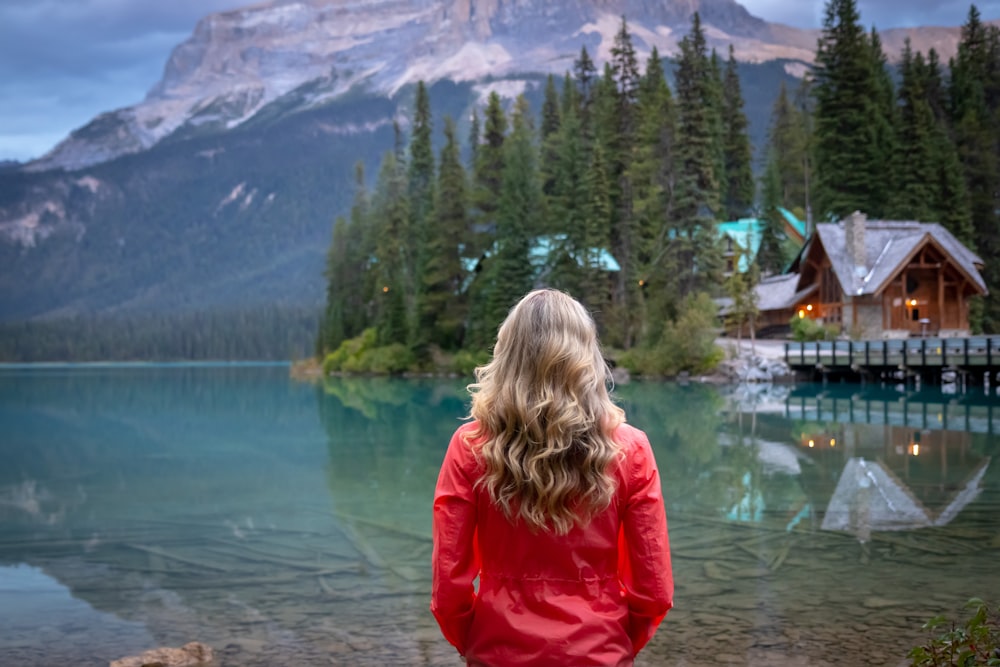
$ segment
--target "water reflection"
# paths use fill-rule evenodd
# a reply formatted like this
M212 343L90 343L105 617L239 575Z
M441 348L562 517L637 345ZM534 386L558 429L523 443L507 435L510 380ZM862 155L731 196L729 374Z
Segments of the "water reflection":
M0 644L0 665L73 664L64 657L83 650L93 665L159 645L202 641L216 648L219 665L455 665L429 614L430 505L434 483L449 437L468 409L463 381L333 378L320 387L289 382L286 369L166 368L0 372L0 569L38 573L64 590L46 611L55 630ZM657 455L667 501L677 584L676 608L644 656L644 665L761 664L894 664L918 636L923 619L958 608L971 595L1000 599L1000 583L990 569L1000 554L1000 483L990 397L836 388L720 388L635 382L617 390L631 422L647 431ZM15 627L16 611L0 602L0 628ZM97 628L116 617L114 637Z

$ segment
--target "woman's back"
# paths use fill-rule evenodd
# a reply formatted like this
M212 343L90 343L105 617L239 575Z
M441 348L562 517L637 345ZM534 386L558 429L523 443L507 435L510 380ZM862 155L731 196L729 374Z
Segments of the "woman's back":
M482 488L469 483L482 473L474 452L475 442L467 443L463 438L476 427L469 423L458 430L447 453L435 505L435 524L444 526L452 522L446 515L457 497L468 497L471 503L458 511L475 510L477 529L473 551L479 558L479 587L469 623L456 629L466 637L461 648L470 664L499 665L629 665L671 604L673 589L665 520L655 465L644 433L624 424L618 427L614 439L622 446L623 457L615 472L617 491L611 504L583 526L576 526L563 536L552 531L533 530L521 522L511 522ZM468 600L462 586L452 591L436 577L434 612L445 627L448 622L448 607ZM461 562L469 557L436 548L436 562ZM645 544L643 557L636 560L633 544Z
M432 609L446 638L473 664L500 666L529 665L628 665L648 641L672 603L672 582L664 507L655 460L644 433L624 424L624 413L608 396L610 373L598 346L595 324L587 311L566 293L540 289L522 298L501 325L491 362L476 370L477 383L470 385L473 421L455 431L443 463L435 495Z

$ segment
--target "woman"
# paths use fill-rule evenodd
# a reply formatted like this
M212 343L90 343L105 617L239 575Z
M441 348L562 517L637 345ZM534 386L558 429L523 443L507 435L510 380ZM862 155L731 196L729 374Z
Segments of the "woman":
M665 514L658 471L646 434L624 423L624 412L612 403L608 393L609 372L600 351L593 321L583 306L561 291L540 290L529 293L513 308L499 330L492 361L476 371L477 383L471 385L473 421L460 427L451 439L439 476L434 501L432 610L444 635L471 666L630 666L672 605L673 586Z

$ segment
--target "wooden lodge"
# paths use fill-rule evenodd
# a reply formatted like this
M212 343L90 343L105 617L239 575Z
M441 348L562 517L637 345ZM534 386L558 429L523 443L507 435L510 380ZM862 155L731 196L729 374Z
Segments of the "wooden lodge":
M980 271L984 263L940 224L904 221L870 221L857 211L842 222L819 224L786 274L763 280L757 289L760 329L777 328L794 317L812 318L855 339L907 338L913 336L931 336L945 338L969 336L969 298L988 293Z

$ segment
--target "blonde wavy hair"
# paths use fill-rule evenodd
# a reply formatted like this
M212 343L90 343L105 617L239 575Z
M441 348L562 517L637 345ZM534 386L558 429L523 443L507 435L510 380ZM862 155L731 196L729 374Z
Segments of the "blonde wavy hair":
M585 525L593 515L609 507L616 487L611 466L622 454L611 435L624 418L624 413L610 398L611 373L600 351L594 322L587 310L569 295L549 288L531 292L512 308L499 330L491 362L475 370L477 382L468 386L472 395L471 416L478 424L468 436L469 442L476 442L475 452L485 471L476 484L485 488L496 506L511 520L524 520L532 529L551 530L566 535L575 525Z

